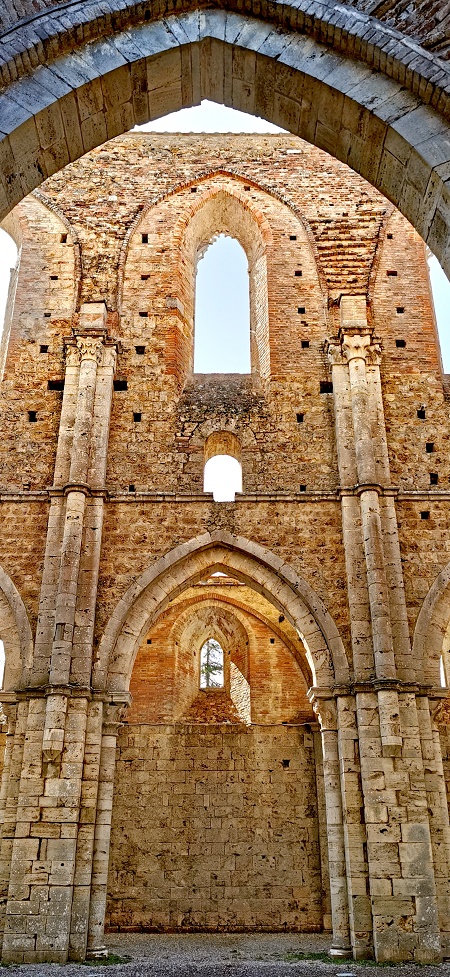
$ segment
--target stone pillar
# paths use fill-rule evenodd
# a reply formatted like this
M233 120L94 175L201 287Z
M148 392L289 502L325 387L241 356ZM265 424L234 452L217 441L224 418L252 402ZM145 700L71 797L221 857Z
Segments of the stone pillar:
M124 717L131 701L131 695L120 696L114 695L115 701L109 701L104 708L98 794L94 844L87 955L93 958L106 955L104 944L104 926L106 906L111 826L116 760L117 737L123 722Z
M66 377L44 565L34 661L27 691L22 693L28 709L11 858L11 866L3 950L3 962L67 961L69 953L82 960L86 949L97 798L102 711L91 695L92 647L101 538L106 457L116 348L107 340L105 306L97 304L81 307L78 327L67 351Z
M427 795L427 803L434 863L442 952L445 958L450 958L450 893L449 889L450 869L450 838L449 809L442 757L441 738L448 736L450 729L450 698L447 691L442 690L442 694L430 701L428 696L420 696L417 700L417 706L425 771L425 783Z
M337 957L349 957L352 952L349 929L349 915L344 838L344 830L342 805L336 707L334 699L319 697L314 689L310 698L320 724L322 742L323 764L329 868L331 907L333 938L330 954Z
M359 750L364 830L357 827L347 808L354 789L359 789L357 766L354 779L342 777L342 789L351 935L355 956L372 911L374 948L377 960L414 960L431 962L440 958L439 930L425 779L414 685L410 685L413 676L395 508L395 491L391 487L380 378L380 351L367 321L365 296L343 296L341 300L341 324L337 342L328 349L332 366L345 553L350 605L354 676L353 694L338 697L338 723L342 772L350 762L352 749ZM369 876L361 854L362 833L366 835ZM370 906L366 885L370 884ZM350 411L353 442L350 437ZM345 444L339 443L345 431Z

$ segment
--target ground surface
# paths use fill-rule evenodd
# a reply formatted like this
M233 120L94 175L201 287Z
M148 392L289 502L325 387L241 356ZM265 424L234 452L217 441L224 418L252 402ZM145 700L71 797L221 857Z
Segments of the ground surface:
M58 965L11 966L7 968L0 967L0 974L9 975L17 974L38 977L51 977L61 971L65 977L159 977L370 977L376 972L383 973L388 977L450 977L450 961L438 967L405 964L393 967L378 967L373 964L357 964L353 961L298 960L298 955L327 953L331 941L329 935L263 934L250 935L246 934L113 934L105 938L110 954L129 958L128 962L106 966L89 963L84 965L68 964L62 968Z

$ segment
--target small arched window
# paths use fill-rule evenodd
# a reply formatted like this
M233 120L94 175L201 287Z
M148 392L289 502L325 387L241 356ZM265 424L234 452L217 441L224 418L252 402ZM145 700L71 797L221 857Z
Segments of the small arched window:
M220 688L224 688L224 653L220 644L213 638L208 638L204 643L201 649L200 656L200 688L205 689Z
M221 234L206 248L197 265L195 296L194 345L194 373L250 373L250 306L248 261L244 250L236 239Z
M222 502L227 501L235 501L235 493L242 493L242 468L240 460L241 449L238 438L231 432L218 431L210 435L205 444L204 491L213 493L214 501Z

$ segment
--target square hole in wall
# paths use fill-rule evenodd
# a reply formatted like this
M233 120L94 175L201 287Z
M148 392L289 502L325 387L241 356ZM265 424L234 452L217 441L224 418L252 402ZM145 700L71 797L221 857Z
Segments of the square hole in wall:
M299 489L300 492L306 492L306 484L300 484Z
M297 236L295 235L290 235L289 239L292 241L296 241L297 240Z
M306 308L304 307L298 307L298 314L305 314L306 310Z
M436 473L430 473L430 485L437 485L438 483L438 474Z
M290 765L290 760L288 759L282 759L282 765L284 769L288 769Z
M301 347L302 349L306 349L309 348L310 345L309 340L301 340Z
M51 317L51 313L49 312L44 312L44 316L45 318L49 318Z
M59 276L57 275L50 275L50 280L53 281L57 281Z
M134 484L129 484L128 491L130 492L134 492L136 491L135 486Z
M387 233L387 239L392 240L393 238L393 234L391 233Z
M113 385L114 391L125 391L128 389L127 385L127 381L122 379L118 379L113 381Z
M48 353L49 347L49 346L45 344L41 344L39 348L40 353Z
M426 413L425 408L422 407L417 410L417 417L420 419L425 419L426 417Z
M397 270L390 269L386 271L386 275L389 277L397 277L398 273Z
M427 441L425 451L426 449L426 453L433 453L434 451L434 443L432 442L428 442Z
M60 392L64 390L64 382L63 378L58 380L49 380L47 385L48 391L58 391Z
M28 421L32 423L37 422L37 412L33 410L29 410L28 413Z
M142 417L141 412L133 412L133 421L137 423L141 421Z
M405 308L402 306L400 306L396 308L397 315L398 314L402 314L405 312Z
M142 243L144 244L148 244L148 233L142 233L141 238Z
M296 414L296 418L298 423L303 423L304 419L304 413L299 412L299 413Z
M68 237L67 233L62 233L60 237L60 243L67 243L67 239Z
M148 274L142 274L141 276L141 280L143 281L147 281L150 277L150 275Z
M320 381L320 393L332 393L333 391L333 385L332 381Z
M422 520L428 520L430 515L430 512L427 510L420 512L420 516Z
M143 345L138 345L136 346L135 347L135 351L137 355L144 355L146 347Z
M302 277L302 270L297 269L294 273L295 277Z
M396 348L406 348L406 341L403 339L397 339L395 340Z

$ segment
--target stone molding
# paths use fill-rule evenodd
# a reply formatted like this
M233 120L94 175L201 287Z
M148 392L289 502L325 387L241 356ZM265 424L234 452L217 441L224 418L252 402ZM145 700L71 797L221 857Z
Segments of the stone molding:
M418 42L378 19L349 5L336 4L331 0L318 0L281 3L276 0L269 5L264 3L263 15L278 27L294 29L320 42L326 42L333 49L345 55L356 56L370 67L401 81L404 86L430 104L439 104L442 100L446 108L448 103L449 70L445 62ZM0 78L6 86L11 78L20 78L27 70L28 65L45 65L48 59L78 49L80 34L91 42L103 39L110 44L112 22L116 30L125 31L151 19L140 2L108 0L100 15L94 0L70 0L65 3L36 12L17 20L0 35L4 52L0 62ZM237 0L229 0L222 8L235 14L242 9ZM173 8L160 2L157 9L159 17L167 16ZM253 3L249 0L246 6L246 15L254 15ZM183 13L193 9L192 2L183 2ZM203 4L197 2L196 9L202 8ZM411 60L415 67L411 71Z
M291 567L270 551L255 543L221 530L216 530L211 533L207 532L175 548L146 570L130 587L118 603L107 624L99 645L98 664L94 674L94 684L124 687L129 680L133 658L132 648L137 649L141 634L148 629L149 624L166 605L176 581L181 589L198 574L203 575L211 565L228 565L238 573L245 573L271 592L271 586L276 592L277 604L290 614L294 626L298 628L310 656L309 664L329 677L331 686L333 673L342 679L348 675L348 663L343 643L335 624L323 602L301 576Z

